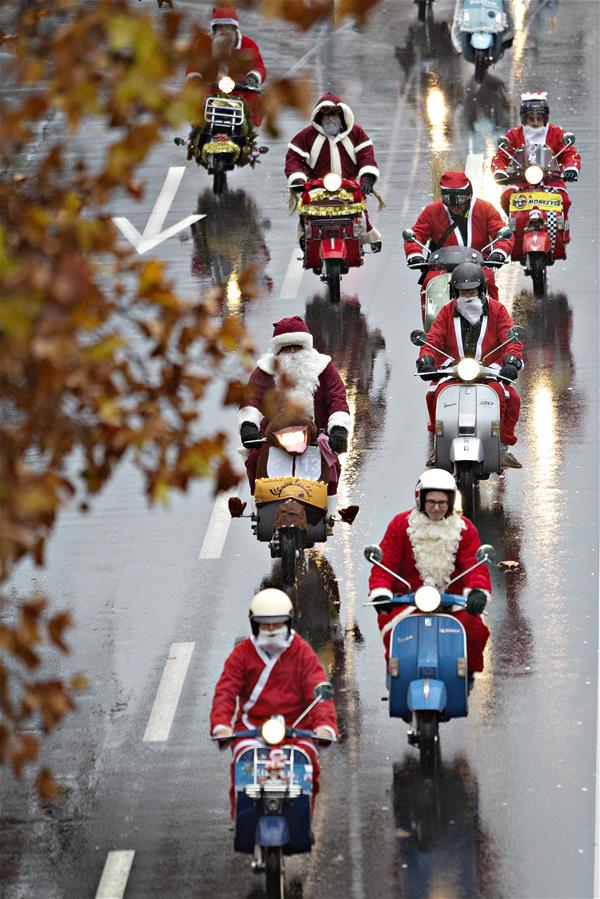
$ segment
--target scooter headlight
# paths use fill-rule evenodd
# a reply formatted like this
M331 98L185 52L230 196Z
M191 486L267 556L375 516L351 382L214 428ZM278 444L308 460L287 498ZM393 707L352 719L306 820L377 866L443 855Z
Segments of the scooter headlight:
M341 186L342 182L341 178L338 174L334 173L329 173L324 177L323 181L325 189L329 192L335 192L339 190Z
M227 94L232 92L235 86L235 82L228 76L224 76L218 81L218 86L220 91Z
M543 170L540 166L532 165L527 167L525 171L525 178L528 183L534 185L539 184L543 179L544 174Z
M262 726L261 731L261 735L264 741L270 745L276 745L282 742L285 737L286 728L284 720L278 716L269 718Z
M460 379L464 381L473 381L480 375L480 365L476 360L469 358L465 358L460 361L457 366L457 373Z
M290 453L303 453L307 446L307 428L289 428L276 432L275 436L280 446Z
M427 613L433 612L440 606L441 600L441 596L438 590L432 586L423 586L418 589L415 594L415 606L421 611Z

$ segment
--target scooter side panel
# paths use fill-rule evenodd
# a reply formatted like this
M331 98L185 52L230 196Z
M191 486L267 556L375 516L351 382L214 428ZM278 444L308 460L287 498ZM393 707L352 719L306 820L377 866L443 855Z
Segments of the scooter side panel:
M466 659L466 637L464 629L458 620L452 616L443 614L428 615L415 613L398 622L392 633L390 643L390 678L389 713L391 717L399 717L410 723L412 715L408 699L411 682L425 678L442 680L446 688L447 697L446 718L461 717L467 715L467 683L465 663L465 676L458 676L458 659ZM398 674L392 674L395 660L398 659Z

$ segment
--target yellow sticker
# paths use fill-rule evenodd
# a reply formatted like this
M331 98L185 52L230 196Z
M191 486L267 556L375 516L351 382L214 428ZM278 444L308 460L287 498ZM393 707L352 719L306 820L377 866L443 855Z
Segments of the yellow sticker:
M323 509L327 509L327 486L326 482L289 477L281 477L277 478L257 478L255 485L255 503L271 502L283 499L294 499Z
M563 203L561 194L544 192L523 191L513 193L510 198L510 212L528 211L535 207L545 211L551 211L557 213L562 213L563 209Z

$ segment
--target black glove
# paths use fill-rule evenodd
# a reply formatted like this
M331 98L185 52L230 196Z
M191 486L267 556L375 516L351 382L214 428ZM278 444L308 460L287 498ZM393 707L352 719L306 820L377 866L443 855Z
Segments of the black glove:
M411 257L409 262L407 264L411 266L416 265L421 265L426 263L425 257L421 255L417 255Z
M506 172L502 171L496 171L493 176L496 183L501 184L505 184L508 180L508 176Z
M501 264L505 262L505 257L503 253L497 251L491 253L486 261L492 263L497 263Z
M521 361L515 355L510 355L503 358L503 365L499 373L502 377L506 377L513 381L517 379L519 371L522 366Z
M487 598L486 593L482 590L474 587L468 594L466 604L466 609L469 614L474 615L480 615L485 609L487 602Z
M360 188L363 194L366 196L370 195L372 192L376 181L376 177L371 174L365 174L361 179L360 184Z
M257 425L251 422L246 421L241 425L240 432L241 441L244 447L253 448L253 444L247 442L249 441L253 441L258 439L260 435L259 429Z
M289 189L297 193L302 193L305 188L306 182L299 181L295 181L289 184Z
M430 356L424 356L416 360L416 366L418 374L422 377L423 380L432 380L436 377L435 373L436 371L434 358Z
M255 88L259 86L259 80L257 76L253 73L248 73L242 83L243 86L247 86L251 88Z
M328 438L330 447L334 453L343 453L347 451L348 441L348 432L345 427L338 426L334 426L329 433Z
M576 182L578 179L578 172L575 170L568 170L563 173L563 182Z
M371 601L377 601L377 605L373 606L378 614L385 614L389 613L393 611L394 605L391 600L384 595L375 595Z

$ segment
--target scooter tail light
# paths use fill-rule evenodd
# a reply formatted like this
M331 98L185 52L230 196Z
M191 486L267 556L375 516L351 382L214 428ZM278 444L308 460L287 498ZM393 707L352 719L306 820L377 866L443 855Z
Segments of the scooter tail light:
M389 673L390 677L397 677L399 674L399 658L391 658L389 661Z
M438 436L443 436L444 432L444 426L443 421L439 420L436 420L435 425L435 435Z
M457 659L457 668L456 673L459 678L466 678L468 673L467 664L467 660L464 656Z

